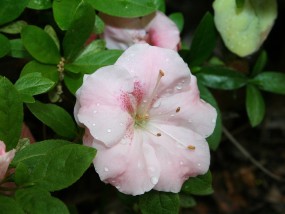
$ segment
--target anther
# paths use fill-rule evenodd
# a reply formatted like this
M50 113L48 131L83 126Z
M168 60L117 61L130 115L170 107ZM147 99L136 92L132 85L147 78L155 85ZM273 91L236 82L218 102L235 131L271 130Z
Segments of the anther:
M180 107L179 106L176 110L176 114L177 113L180 111Z
M157 133L156 136L160 137L161 135L161 133Z
M161 70L159 70L159 72L161 76L161 77L165 75L165 73Z
M195 146L189 145L187 148L190 150L195 150Z

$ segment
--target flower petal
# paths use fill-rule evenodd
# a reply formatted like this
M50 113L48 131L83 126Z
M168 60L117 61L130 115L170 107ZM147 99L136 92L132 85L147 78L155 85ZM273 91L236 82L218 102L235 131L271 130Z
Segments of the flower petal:
M174 51L169 49L165 49L158 47L151 46L147 44L136 44L126 50L120 57L115 64L124 67L134 77L135 81L139 81L145 89L146 99L151 96L156 84L160 69L164 72L164 76L162 78L157 91L158 95L169 93L174 93L178 87L180 91L184 90L184 86L189 84L190 80L190 71L187 65L178 54L178 53Z
M149 113L151 120L152 121L159 124L167 124L187 128L194 131L204 137L208 137L213 131L215 127L217 114L215 109L212 106L200 99L195 75L191 77L191 84L188 86L186 91L179 93L175 93L166 97L159 98L150 110Z
M153 124L152 130L159 131L162 135L159 137L152 135L152 142L151 146L154 148L161 168L160 177L158 182L154 189L161 191L179 192L184 181L190 177L194 177L206 173L208 170L210 162L210 157L209 148L207 143L204 138L188 129L181 127L166 125L160 125Z
M161 12L157 11L155 16L147 26L146 29L148 31L149 37L149 44L160 47L167 48L177 51L180 40L180 34L179 30L174 22Z
M15 155L16 150L14 149L8 152L5 152L6 147L4 143L1 140L0 142L0 181L4 178L7 171L10 163L14 157Z
M126 194L138 195L150 190L156 185L160 176L160 170L158 161L155 153L152 147L145 142L149 139L147 136L139 131L135 131L134 137L131 141L127 142L122 142L116 145L109 149L104 150L100 150L95 158L94 162L95 168L99 175L100 179L117 187L118 190Z

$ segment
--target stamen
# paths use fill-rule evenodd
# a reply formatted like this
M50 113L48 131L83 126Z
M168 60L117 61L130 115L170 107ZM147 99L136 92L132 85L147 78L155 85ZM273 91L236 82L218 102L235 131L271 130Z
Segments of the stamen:
M143 111L143 115L147 113L149 109L150 108L154 98L156 96L158 87L161 79L165 74L162 70L159 70L158 76L157 79L156 84L151 95L147 101L147 104L146 102L145 107Z
M156 136L160 137L161 135L161 133L157 133Z
M190 150L195 150L195 146L189 145L187 148Z
M180 107L179 106L176 110L176 114L177 113L180 111Z

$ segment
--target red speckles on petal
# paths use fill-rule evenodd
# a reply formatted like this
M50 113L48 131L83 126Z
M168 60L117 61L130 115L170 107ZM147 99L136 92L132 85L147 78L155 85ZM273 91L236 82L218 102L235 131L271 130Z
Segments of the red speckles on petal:
M135 113L134 112L134 110L130 95L131 94L129 94L126 92L122 92L119 98L121 104L123 109L127 111L131 114Z

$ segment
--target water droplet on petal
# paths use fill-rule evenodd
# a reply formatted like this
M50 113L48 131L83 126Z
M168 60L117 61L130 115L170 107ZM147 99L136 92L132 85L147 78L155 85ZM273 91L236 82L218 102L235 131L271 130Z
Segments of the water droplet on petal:
M111 133L111 129L107 129L107 132L110 133Z
M180 161L180 165L184 165L184 162L182 161Z
M197 164L199 168L201 165L200 163Z
M182 85L177 85L176 88L177 90L181 90L182 89Z
M147 101L148 100L143 100L143 103L146 103Z
M95 104L98 106L100 106L100 103Z
M161 104L161 101L159 100L157 100L153 105L152 107L154 108L158 108Z
M109 170L106 166L104 169L105 172L108 172Z
M176 115L172 114L169 116L173 117Z
M116 186L117 190L118 189L122 188L120 186Z
M121 123L120 122L120 126L123 126L125 124Z
M94 110L93 113L96 114L97 112L97 110Z
M91 125L96 126L96 124L94 123Z
M158 178L154 176L152 177L151 178L151 183L155 185L156 184L158 183Z

